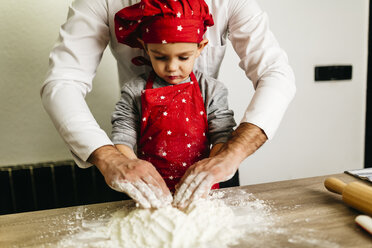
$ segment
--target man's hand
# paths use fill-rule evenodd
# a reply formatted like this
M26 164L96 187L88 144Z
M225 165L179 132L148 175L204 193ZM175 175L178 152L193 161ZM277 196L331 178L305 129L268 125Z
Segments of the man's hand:
M198 199L207 197L208 194L212 186L217 183L229 180L233 177L238 167L239 167L240 161L232 157L229 159L222 154L214 157L204 159L196 163L190 167L182 178L178 185L176 193L174 197L173 205L180 208L185 208L192 202Z
M208 195L209 191L213 184L229 180L234 175L242 161L257 150L267 139L267 137L259 127L249 123L243 123L232 133L232 137L219 150L215 156L201 160L190 167L182 178L178 185L176 193L174 197L173 205L180 208L185 208L193 201Z
M158 172L152 164L146 161L135 158L129 158L122 154L114 146L103 146L94 151L89 158L88 161L96 165L104 177L106 182L111 188L120 192L124 192L139 204L142 208L158 208L170 204L173 199L171 194L164 181Z

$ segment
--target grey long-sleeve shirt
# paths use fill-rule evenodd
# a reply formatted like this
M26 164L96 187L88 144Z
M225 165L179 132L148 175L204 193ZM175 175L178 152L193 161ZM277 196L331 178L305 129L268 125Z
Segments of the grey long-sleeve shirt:
M121 90L121 97L116 105L115 110L112 115L112 140L114 144L123 144L135 149L140 134L141 106L141 91L145 89L148 76L146 73L140 76L132 79L125 83ZM195 72L195 76L198 81L206 109L208 122L208 136L211 145L226 142L230 136L236 123L233 117L233 111L228 108L228 92L226 87L219 81L213 78L204 76L202 73ZM157 76L152 87L157 88L171 85ZM188 79L181 83L191 81Z

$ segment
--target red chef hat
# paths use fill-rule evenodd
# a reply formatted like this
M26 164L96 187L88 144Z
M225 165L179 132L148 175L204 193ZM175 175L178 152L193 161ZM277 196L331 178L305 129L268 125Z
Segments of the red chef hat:
M142 48L142 45L138 42L137 38L141 38L146 43L168 43L183 42L200 43L208 26L212 26L214 24L212 16L209 12L207 4L202 0L141 0L141 2L131 6L124 8L115 14L115 32L118 42L123 43L134 48Z

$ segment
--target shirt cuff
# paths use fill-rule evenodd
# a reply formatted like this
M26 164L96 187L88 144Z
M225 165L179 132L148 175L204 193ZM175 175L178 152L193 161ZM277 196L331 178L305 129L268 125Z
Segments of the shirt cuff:
M84 169L92 166L94 165L88 162L89 161L84 161L82 160L76 155L71 151L71 152L73 159L77 165L79 167Z
M107 139L105 141L105 137L101 137L100 139L95 138L90 140L89 145L87 144L83 146L81 145L77 147L75 145L75 151L78 151L78 156L75 152L71 151L72 156L76 164L81 168L88 168L92 166L94 164L92 164L87 161L89 157L94 151L100 147L107 145L113 145L113 143L109 140L107 136L106 135Z

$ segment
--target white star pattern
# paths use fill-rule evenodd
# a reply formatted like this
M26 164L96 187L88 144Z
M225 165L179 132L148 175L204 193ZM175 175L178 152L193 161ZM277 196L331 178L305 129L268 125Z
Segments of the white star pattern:
M205 113L202 111L200 111L200 115L203 115Z
M145 117L141 120L146 121L146 117Z
M205 136L205 133L203 131L203 136Z
M186 136L188 136L186 132L185 135Z
M172 133L169 129L167 132L168 135L171 135Z
M182 103L186 103L186 99L182 99Z
M186 118L187 123L189 120L189 118Z
M124 27L119 27L119 31L121 31L123 28Z
M187 144L187 147L190 148L191 146L191 144Z
M138 20L138 23L141 23L141 20Z
M168 42L166 40L162 40L162 43L165 44Z
M188 166L187 165L187 163L183 162L182 165L184 167Z
M167 8L166 4L165 6L164 4L164 8Z
M163 115L166 116L169 114L167 112L163 112Z
M147 28L146 27L146 32L149 33L149 29Z
M195 12L191 11L191 15L194 15L194 13Z
M152 139L151 135L148 139L151 140L152 140Z
M175 178L173 176L169 176L169 179L172 180Z
M193 84L195 82L191 81L190 80L190 84Z
M181 13L179 11L177 14L178 19L179 18L181 17Z
M161 96L160 99L163 99L161 100L165 99L165 96Z
M198 28L197 33L200 34L200 29L199 30Z
M180 31L182 31L183 28L180 24L178 27L177 25L177 30Z
M165 157L167 154L166 152L163 152L162 155L163 156Z

